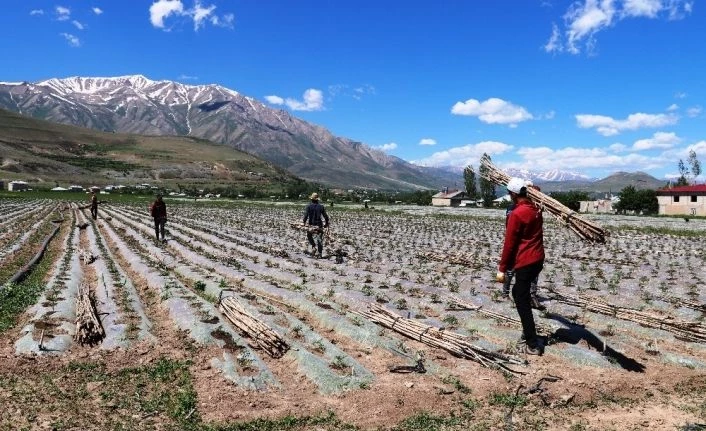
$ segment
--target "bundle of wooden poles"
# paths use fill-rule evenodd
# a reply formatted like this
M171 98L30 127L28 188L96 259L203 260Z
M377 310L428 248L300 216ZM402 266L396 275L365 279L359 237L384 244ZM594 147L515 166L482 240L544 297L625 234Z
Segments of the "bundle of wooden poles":
M99 319L95 301L95 297L88 284L82 283L79 287L76 308L76 332L74 338L75 341L82 345L88 345L92 346L100 343L105 337L105 332Z
M246 336L254 340L257 347L261 348L274 358L280 358L288 351L290 347L286 341L270 327L246 311L242 305L233 297L226 297L221 300L219 306L220 311Z
M576 212L570 209L558 201L529 186L527 190L529 199L539 207L546 210L563 225L567 227L581 238L588 241L596 243L605 243L606 239L606 231L596 224L579 216ZM507 174L498 168L491 162L489 157L485 156L480 159L481 166L480 175L487 180L499 185L507 185L511 177Z
M297 230L309 233L316 233L320 230L322 230L323 236L328 243L331 244L337 241L337 239L328 227L323 229L316 226L306 225L299 223L290 223L290 227Z
M466 336L423 324L412 319L408 319L400 316L375 303L371 303L367 311L359 312L359 314L377 324L395 331L407 337L433 347L442 349L458 357L474 361L486 367L495 368L500 368L512 374L523 374L509 366L516 365L526 365L524 360L512 356L490 351L478 346L473 345Z
M646 327L654 328L664 330L673 334L677 339L695 342L706 342L706 323L698 321L689 321L679 320L671 316L665 315L659 315L624 307L613 305L599 298L586 296L582 295L576 296L560 293L555 291L551 291L550 298L559 302L584 309L584 310L613 317L619 319L634 322Z
M446 300L448 310L467 310L474 311L484 316L520 329L522 328L521 321L518 319L514 318L489 310L485 309L480 305L471 304L455 297L449 296ZM535 322L536 328L541 335L550 336L558 329L549 325L544 324L540 322Z

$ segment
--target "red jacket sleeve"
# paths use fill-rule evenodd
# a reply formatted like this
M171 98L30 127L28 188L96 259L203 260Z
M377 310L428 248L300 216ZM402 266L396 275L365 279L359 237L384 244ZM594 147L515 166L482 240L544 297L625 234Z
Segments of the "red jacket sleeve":
M509 269L512 269L521 238L521 229L522 227L519 215L517 211L512 211L507 222L503 249L498 270L504 272Z

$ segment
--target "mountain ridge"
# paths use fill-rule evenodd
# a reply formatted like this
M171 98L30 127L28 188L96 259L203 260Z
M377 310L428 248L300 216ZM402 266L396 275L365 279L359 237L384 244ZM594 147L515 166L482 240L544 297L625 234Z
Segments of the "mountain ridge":
M119 77L83 77L53 78L35 83L0 83L0 106L32 117L105 131L149 135L167 135L192 136L224 144L272 162L307 180L322 182L333 186L390 189L410 189L441 188L443 181L426 169L374 149L361 142L333 135L325 128L302 120L281 109L273 109L253 98L216 84L190 85L167 80L155 81L140 75L127 75Z

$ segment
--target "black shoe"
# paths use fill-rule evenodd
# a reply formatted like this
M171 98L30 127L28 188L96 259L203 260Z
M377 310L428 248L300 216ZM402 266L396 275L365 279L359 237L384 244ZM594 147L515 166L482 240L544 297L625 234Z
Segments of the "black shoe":
M525 353L529 355L541 355L542 351L541 347L536 345L532 346L526 343L525 348Z
M532 296L530 301L531 305L531 308L536 309L540 311L542 311L546 310L546 306L540 303L536 296Z

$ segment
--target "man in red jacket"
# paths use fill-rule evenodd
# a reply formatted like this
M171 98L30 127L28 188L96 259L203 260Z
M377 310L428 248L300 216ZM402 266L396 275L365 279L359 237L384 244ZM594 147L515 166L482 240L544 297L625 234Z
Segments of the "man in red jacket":
M542 354L542 348L536 333L536 329L532 312L530 286L533 280L537 278L543 267L544 260L543 233L543 220L541 210L532 203L527 196L527 187L521 178L511 178L507 185L507 189L515 206L508 218L503 249L498 270L497 278L500 282L504 281L506 270L514 268L516 282L511 292L523 327L523 334L526 344L526 354Z

